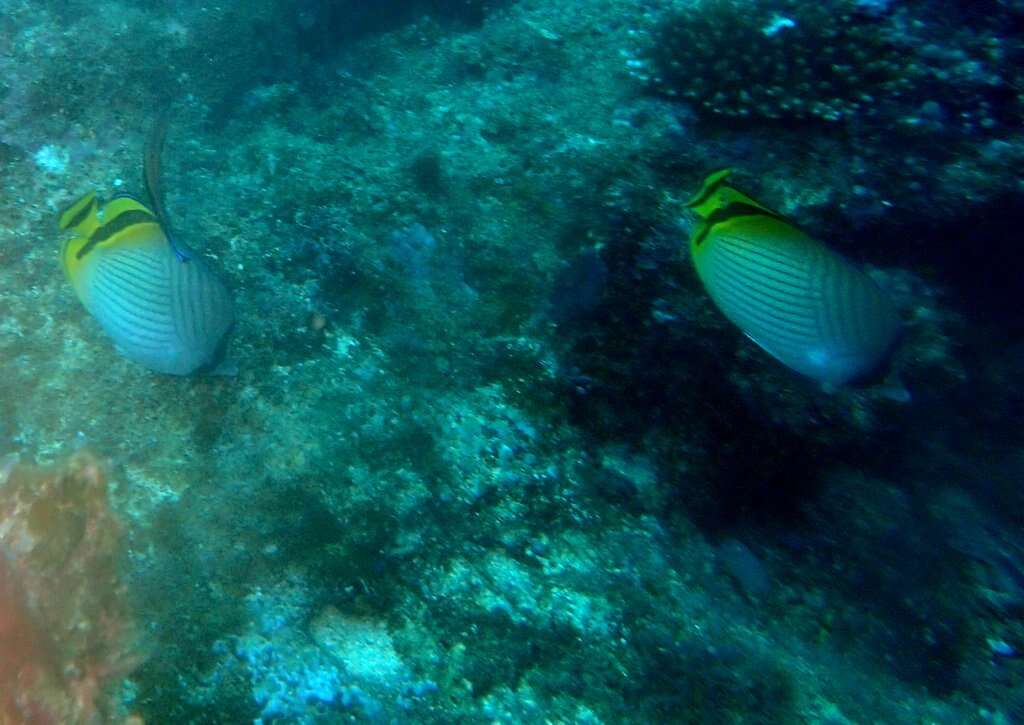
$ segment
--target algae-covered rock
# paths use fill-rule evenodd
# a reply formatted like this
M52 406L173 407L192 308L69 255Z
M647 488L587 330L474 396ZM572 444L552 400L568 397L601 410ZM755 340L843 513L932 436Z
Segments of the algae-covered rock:
M140 655L133 650L132 625L119 569L121 550L121 524L109 506L106 474L101 463L90 454L81 453L59 467L39 468L9 460L0 467L0 719L4 722L58 722L79 725L123 720L113 689L138 661Z

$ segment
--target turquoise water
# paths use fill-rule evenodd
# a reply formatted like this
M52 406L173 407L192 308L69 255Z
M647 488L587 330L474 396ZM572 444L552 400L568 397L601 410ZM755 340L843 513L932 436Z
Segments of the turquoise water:
M0 1L0 554L0 722L250 723L1008 723L1024 721L1024 584L1021 290L1024 3L857 0L451 0L190 2ZM697 218L686 206L710 170L730 166L737 187L865 273L899 312L904 334L871 376L850 385L824 385L789 369L727 319L688 258ZM58 214L84 193L145 195L142 148L159 116L169 119L161 172L167 222L231 289L235 321L223 354L194 376L160 375L120 354L62 272ZM841 302L835 319L857 320Z

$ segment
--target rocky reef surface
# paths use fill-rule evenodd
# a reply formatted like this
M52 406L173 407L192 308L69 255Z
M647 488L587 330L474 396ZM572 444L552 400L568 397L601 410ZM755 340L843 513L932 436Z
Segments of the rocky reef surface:
M155 722L1001 723L1024 719L1024 550L1022 504L1020 251L1024 2L685 0L386 2L92 2L2 2L0 36L0 452L50 465L88 448L71 468L104 471L103 500L117 521L117 608L138 638L111 634L101 713ZM759 197L860 264L898 301L908 332L895 364L912 400L900 405L880 387L826 391L779 366L720 317L686 260L684 203L708 170L727 165ZM166 205L180 235L224 270L239 313L229 351L236 375L177 378L154 375L119 356L59 272L56 214L86 190L141 192L142 139L157 112L173 108L165 155ZM12 483L0 483L0 640L43 616L11 575L21 556L4 534ZM99 717L90 705L59 721Z

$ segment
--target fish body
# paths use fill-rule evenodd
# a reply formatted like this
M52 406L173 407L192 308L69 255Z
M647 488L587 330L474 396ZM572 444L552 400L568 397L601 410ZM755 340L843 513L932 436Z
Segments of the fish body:
M126 357L154 371L183 376L216 364L234 320L233 302L230 293L210 265L197 254L183 259L165 232L155 212L131 196L119 196L101 205L94 192L79 199L60 215L60 229L75 232L75 236L64 243L61 254L62 266L79 299Z
M690 252L699 278L718 308L754 342L791 369L826 384L840 385L862 381L883 369L901 336L902 324L894 304L867 274L838 254L796 227L776 212L728 183L729 169L709 174L700 190L687 205L700 217L690 239Z

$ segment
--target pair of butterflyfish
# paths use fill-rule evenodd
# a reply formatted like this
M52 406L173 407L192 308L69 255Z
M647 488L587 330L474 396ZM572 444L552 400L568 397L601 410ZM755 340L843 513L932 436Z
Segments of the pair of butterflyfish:
M730 168L709 174L696 195L686 204L699 218L691 233L690 252L700 280L720 311L755 343L786 366L824 384L841 385L881 377L901 336L902 324L896 307L880 287L862 270L729 182Z
M125 357L156 372L179 375L214 369L222 357L234 319L233 302L230 293L210 263L172 235L163 212L159 185L159 160L166 124L159 121L147 142L144 157L144 175L151 208L133 196L121 194L102 204L94 191L83 195L59 215L59 229L76 234L64 243L61 254L62 266L78 297Z

